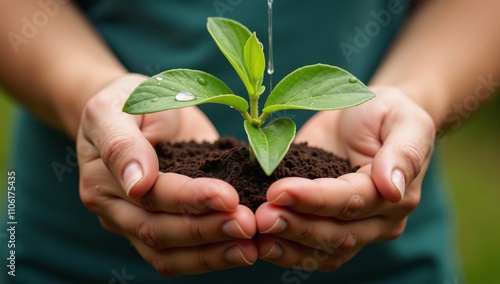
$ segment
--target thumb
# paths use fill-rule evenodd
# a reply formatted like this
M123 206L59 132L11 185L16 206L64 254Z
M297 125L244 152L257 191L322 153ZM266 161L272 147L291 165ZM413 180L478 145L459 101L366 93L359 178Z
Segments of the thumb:
M99 146L102 160L108 169L120 183L126 194L131 197L136 198L140 197L147 193L157 179L159 166L157 156L153 147L150 143L137 128L129 127L122 125L123 128L114 129L107 137L103 137L103 142Z
M120 184L127 195L136 198L145 195L153 185L158 175L158 162L156 153L153 147L143 134L139 128L144 116L133 116L122 112L121 107L130 93L145 77L137 75L127 75L113 82L89 100L82 114L80 136L94 149L92 157L83 157L83 162L91 160L97 160L101 159L104 164Z
M433 122L426 113L417 117L407 116L407 118L388 119L386 120L395 122L382 128L382 137L383 145L376 154L373 160L371 171L372 171L372 178L376 186L383 198L390 202L399 202L403 200L406 189L412 181L418 178L421 171L427 167L433 149L435 133L435 127Z

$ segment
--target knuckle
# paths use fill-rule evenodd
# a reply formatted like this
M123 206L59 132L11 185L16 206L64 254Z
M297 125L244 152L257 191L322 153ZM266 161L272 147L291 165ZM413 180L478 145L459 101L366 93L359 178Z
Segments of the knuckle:
M100 195L95 193L100 189L96 186L86 186L82 184L81 183L79 192L80 194L80 201L81 199L83 205L90 211L95 213L99 212L100 209L101 199Z
M206 250L202 249L199 251L198 258L198 262L199 266L202 270L203 271L212 271L216 270L215 266L213 264L213 260L207 255Z
M338 270L344 263L343 258L341 257L330 257L318 270L322 272L330 272Z
M121 159L123 159L126 155L127 151L132 148L134 144L133 139L130 139L129 135L122 133L116 133L111 135L104 140L102 144L101 151L101 157L106 165L112 165L116 163Z
M332 244L330 250L331 248L330 254L335 255L340 255L351 250L356 247L359 241L357 234L351 231L349 231L342 233Z
M154 249L160 249L164 248L164 246L158 234L155 230L153 226L150 224L145 222L141 222L136 228L136 236L145 244L150 247Z
M166 277L174 277L180 275L180 272L175 269L171 266L167 265L162 259L153 259L151 262L151 264L156 271L162 275Z
M400 148L400 150L401 156L406 163L407 172L408 172L413 175L413 177L417 176L420 172L423 165L426 157L427 155L422 153L415 145L405 145Z
M339 214L339 218L343 220L350 220L354 219L359 216L362 212L366 205L366 201L365 197L358 193L355 193L349 197Z
M417 207L420 202L420 198L421 198L420 194L420 190L416 191L412 191L410 192L406 195L404 200L401 205L403 206L403 209L406 214L404 215L408 215L411 212Z
M299 230L296 241L297 240L306 240L310 239L313 235L314 233L312 227L305 225L307 226L302 226Z
M199 224L198 222L193 221L191 217L189 217L190 219L188 222L188 228L190 237L194 240L200 243L206 243L207 241L204 233L202 228Z
M288 264L285 264L285 266L294 268L299 269L303 269L304 264L304 260L302 257L296 256L295 257L287 259Z
M386 231L386 235L385 240L387 241L394 240L400 237L404 232L406 225L406 219L407 221L406 217L404 220L392 226L392 228Z
M99 221L102 227L106 230L113 233L118 233L119 231L112 223L108 221L101 217L98 217Z

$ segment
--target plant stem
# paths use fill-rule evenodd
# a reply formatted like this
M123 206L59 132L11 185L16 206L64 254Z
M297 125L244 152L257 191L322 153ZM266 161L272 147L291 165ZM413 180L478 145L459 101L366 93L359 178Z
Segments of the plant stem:
M256 157L254 152L251 146L249 144L249 158L251 162L254 162L256 159Z
M270 114L262 113L258 119L260 120L263 125L265 121L269 115Z
M258 96L250 96L250 108L251 112L250 113L252 118L257 119L258 119L259 114L258 105Z
M252 118L248 112L246 112L242 113L244 112L241 113L245 120L250 121L248 122L252 122Z

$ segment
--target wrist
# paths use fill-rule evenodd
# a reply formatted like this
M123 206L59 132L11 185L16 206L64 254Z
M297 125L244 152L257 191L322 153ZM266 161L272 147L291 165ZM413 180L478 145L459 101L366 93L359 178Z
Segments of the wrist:
M48 82L54 82L52 85L58 89L48 90L50 100L56 115L57 123L56 127L65 132L70 138L74 140L76 136L80 122L81 114L88 100L107 85L121 77L127 74L127 70L117 67L111 68L104 68L90 72L72 80L67 79L65 83L63 80L57 78L57 76L53 79L49 79Z
M371 87L376 88L393 88L400 91L394 93L400 93L409 98L424 110L432 119L436 127L440 127L442 125L447 107L450 103L447 98L446 91L443 85L438 83L434 84L430 80L428 83L422 84L409 82L385 81L376 78L371 83Z

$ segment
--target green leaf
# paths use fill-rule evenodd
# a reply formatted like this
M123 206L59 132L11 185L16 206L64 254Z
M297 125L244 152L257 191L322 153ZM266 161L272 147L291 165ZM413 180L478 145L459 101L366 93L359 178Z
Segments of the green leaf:
M244 49L246 44L252 33L243 25L231 19L215 17L209 17L207 23L207 28L212 37L219 48L239 75L249 93L254 89L251 83L251 77L248 73L244 56Z
M248 121L244 120L244 125L249 141L250 145L253 150L256 157L263 170L269 177L283 159L289 148L295 136L296 127L294 122L290 118L282 117L271 122L262 128L256 128Z
M348 72L340 68L328 65L320 64L302 67L296 70L284 78L273 90L266 101L263 112L267 114L277 111L286 109L323 110L332 110L350 107L360 104L374 97L374 95L363 83Z
M228 105L233 107L244 114L248 109L248 104L246 100L239 96L233 95L231 89L225 85L222 81L212 75L202 71L186 69L172 69L156 75L144 81L135 88L125 103L122 111L132 114L139 114L152 113L171 109L182 108L207 103L216 103Z
M248 73L250 76L250 80L254 90L253 94L257 94L261 85L263 76L264 76L265 66L266 63L264 53L255 33L253 33L245 45L244 50L244 57Z

